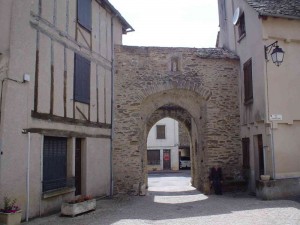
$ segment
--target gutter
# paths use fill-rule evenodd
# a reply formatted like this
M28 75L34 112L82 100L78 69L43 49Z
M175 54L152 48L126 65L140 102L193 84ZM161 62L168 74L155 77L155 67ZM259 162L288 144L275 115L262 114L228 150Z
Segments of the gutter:
M267 13L257 13L259 14L259 18L262 17L266 17L264 16L269 17L282 18L287 19L291 19L300 20L300 17L295 16L283 15L279 15Z
M106 9L110 11L114 16L114 17L118 18L118 19L122 25L123 29L123 34L127 34L126 33L135 31L132 26L128 23L118 10L107 0L96 0L96 2Z

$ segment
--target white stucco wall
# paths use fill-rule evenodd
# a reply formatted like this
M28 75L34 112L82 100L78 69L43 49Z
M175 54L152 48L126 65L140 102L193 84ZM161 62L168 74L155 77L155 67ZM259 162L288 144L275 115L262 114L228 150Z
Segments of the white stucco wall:
M179 168L179 159L178 146L179 142L178 123L176 120L169 118L164 118L156 123L150 130L148 136L147 143L147 147L148 151L151 151L151 149L155 149L160 150L160 165L158 166L148 166L151 171L152 168L156 168L162 171L163 167L163 151L164 149L168 149L170 150L171 164L171 169L174 170L178 170ZM165 132L166 138L164 139L157 139L156 136L157 135L156 130L156 125L165 125Z

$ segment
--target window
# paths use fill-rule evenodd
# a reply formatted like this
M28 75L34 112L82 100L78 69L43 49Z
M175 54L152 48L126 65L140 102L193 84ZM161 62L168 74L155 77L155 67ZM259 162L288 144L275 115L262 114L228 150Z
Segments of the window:
M148 165L160 165L160 150L148 150L147 153L147 157Z
M248 104L253 102L253 92L252 75L252 60L250 59L245 63L243 67L244 75L244 104Z
M171 71L175 72L178 71L179 71L178 65L179 67L178 63L179 65L179 60L176 56L176 58L172 58L171 61Z
M156 125L157 137L157 139L165 139L166 138L165 135L165 125Z
M79 24L88 30L91 31L91 0L77 0L77 20Z
M249 151L250 147L250 139L248 138L243 138L242 141L243 157L243 169L250 169L250 155Z
M239 35L240 39L241 38L246 35L245 20L245 16L243 12L239 19L238 29Z
M90 100L90 61L83 57L77 54L75 54L75 60L74 79L74 100L80 102L89 104Z
M43 192L57 189L62 188L67 186L67 138L55 137L50 137L44 136L43 155Z

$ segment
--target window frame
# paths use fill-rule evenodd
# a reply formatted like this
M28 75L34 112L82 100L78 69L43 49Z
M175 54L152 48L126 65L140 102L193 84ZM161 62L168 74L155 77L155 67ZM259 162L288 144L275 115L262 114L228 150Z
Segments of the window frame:
M161 161L160 150L158 149L150 149L152 150L147 150L147 165L154 166L156 166L161 165ZM154 152L158 155L158 159L156 159L151 161L156 161L153 163L149 163L150 160L148 159L150 158L149 155L150 153L154 153Z
M74 101L83 103L88 104L90 104L90 87L91 65L91 61L87 59L76 53L74 55L74 86L73 95ZM87 70L81 73L79 72L86 66ZM87 79L86 81L84 80Z
M251 58L243 64L243 68L244 82L244 104L247 105L253 103L253 81L252 60Z
M161 140L167 139L166 138L166 125L162 124L158 124L157 126L156 124L156 139ZM164 128L164 132L162 136L160 136L159 127L163 127Z

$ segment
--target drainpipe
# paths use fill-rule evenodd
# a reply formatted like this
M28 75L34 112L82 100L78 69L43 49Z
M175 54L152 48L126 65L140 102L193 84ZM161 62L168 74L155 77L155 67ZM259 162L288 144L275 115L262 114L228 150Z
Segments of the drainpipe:
M269 98L269 90L268 67L268 59L266 59L266 89L267 107L267 116L266 121L270 123L271 123L271 138L270 142L271 146L272 164L272 177L275 181L276 178L275 167L275 157L274 140L274 134L273 128L274 126L273 121L270 121L270 115Z
M28 134L28 144L27 161L27 172L26 176L27 180L26 184L27 184L26 188L27 194L26 211L26 222L28 222L29 215L29 211L30 195L30 157L31 141L30 143L31 135L29 131Z
M115 16L114 14L111 18L111 132L110 155L110 196L112 199L113 195L113 189L114 185L113 180L113 148L114 128L114 72L115 68L114 55L114 20Z

